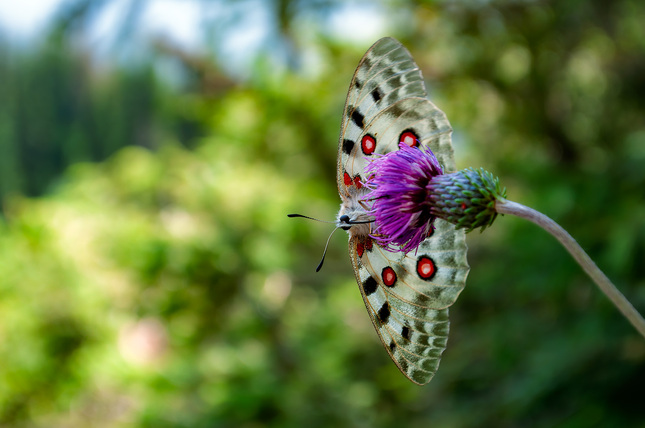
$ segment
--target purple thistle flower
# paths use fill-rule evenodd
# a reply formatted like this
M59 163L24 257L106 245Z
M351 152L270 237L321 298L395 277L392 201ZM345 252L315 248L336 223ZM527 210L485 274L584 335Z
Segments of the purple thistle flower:
M380 244L393 252L402 249L407 252L417 248L423 240L431 234L434 228L433 221L435 217L430 210L427 186L433 177L443 174L440 164L429 148L414 148L400 142L400 150L385 154L369 164L366 169L367 181L364 185L372 190L368 200L371 207L370 214L375 217L376 227L372 236Z
M391 251L410 251L417 248L433 232L435 219L440 218L455 225L456 228L466 228L470 231L478 227L484 229L492 224L496 217L495 202L505 197L505 190L500 190L499 181L489 173L483 170L466 169L455 173L444 174L438 161L430 149L426 147L411 147L404 143L400 143L400 150L383 155L369 164L365 171L368 179L364 186L372 190L366 201L370 207L370 213L375 219L375 228L372 237L385 248Z

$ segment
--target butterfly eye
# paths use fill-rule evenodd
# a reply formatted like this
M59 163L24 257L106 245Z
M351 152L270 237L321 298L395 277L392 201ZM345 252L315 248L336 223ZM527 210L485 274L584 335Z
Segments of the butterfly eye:
M349 219L350 220L348 215L343 215L341 216L340 216L339 220L341 221L339 222L345 223L349 223Z

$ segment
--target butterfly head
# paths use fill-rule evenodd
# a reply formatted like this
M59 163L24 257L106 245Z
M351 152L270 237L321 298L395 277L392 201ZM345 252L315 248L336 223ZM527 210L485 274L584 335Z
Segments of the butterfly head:
M342 229L346 231L350 230L352 226L349 216L345 214L344 214L339 217L337 225Z
M336 226L348 232L352 236L368 236L372 231L372 225L374 222L374 217L368 213L366 208L363 203L353 198L351 198L343 201L336 222Z

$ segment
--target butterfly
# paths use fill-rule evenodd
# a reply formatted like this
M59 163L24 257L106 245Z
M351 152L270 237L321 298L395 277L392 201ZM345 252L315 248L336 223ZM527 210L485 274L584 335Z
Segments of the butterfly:
M441 219L435 219L434 229L414 252L394 251L381 246L370 236L374 231L373 218L369 213L369 189L363 185L367 180L365 169L378 155L398 150L400 141L413 147L422 145L430 148L446 172L453 172L455 167L451 138L452 129L444 113L428 100L423 78L419 68L406 48L393 38L384 38L377 41L361 59L351 81L344 110L338 148L337 181L341 204L335 225L349 232L349 253L356 279L366 307L378 335L391 358L401 372L413 382L422 385L428 383L437 371L441 356L446 347L449 329L448 308L453 304L464 287L469 268L466 258L465 233Z

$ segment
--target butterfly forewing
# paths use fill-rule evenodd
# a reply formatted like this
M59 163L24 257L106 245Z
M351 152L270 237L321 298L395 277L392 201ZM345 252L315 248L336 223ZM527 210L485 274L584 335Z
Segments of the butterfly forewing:
M426 98L426 91L421 72L407 50L397 41L391 38L384 38L375 43L367 52L361 60L353 76L347 96L341 128L338 160L339 164L337 178L339 190L345 185L344 170L340 165L345 163L355 149L364 155L361 137L365 135L365 126L389 106L405 98L416 97Z
M388 250L381 247L368 235L350 230L349 251L357 281L370 317L383 344L398 368L413 382L423 384L428 383L437 370L442 353L446 346L449 328L448 307L453 304L464 287L468 269L464 232L441 220L436 220L433 234L424 240L417 250L407 253ZM360 62L350 85L341 128L338 157L338 185L343 205L351 208L348 212L361 211L365 199L369 197L369 190L362 185L365 180L365 167L378 155L398 150L400 141L416 146L423 145L430 148L446 171L454 171L455 165L450 136L451 128L443 112L427 99L423 79L418 67L406 49L394 39L386 38L378 41L371 47Z
M384 154L397 149L403 133L411 133L415 135L419 144L429 146L444 168L449 171L454 170L454 164L452 147L450 139L451 128L444 114L428 100L423 98L407 98L398 101L379 112L366 123L359 141L365 136L373 138L374 142L374 151L368 155L361 144L355 147L355 152L349 154L341 153L340 158L341 171L348 173L350 177L359 177L365 181L364 170L368 163L375 158L374 154Z

